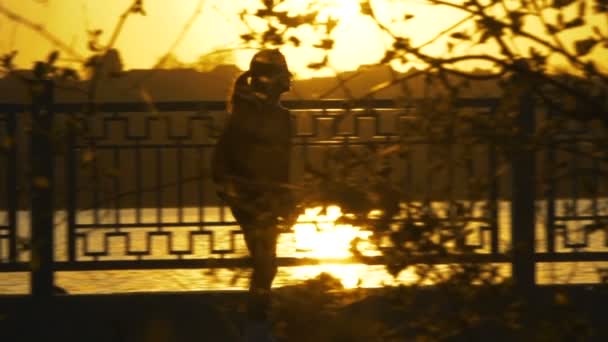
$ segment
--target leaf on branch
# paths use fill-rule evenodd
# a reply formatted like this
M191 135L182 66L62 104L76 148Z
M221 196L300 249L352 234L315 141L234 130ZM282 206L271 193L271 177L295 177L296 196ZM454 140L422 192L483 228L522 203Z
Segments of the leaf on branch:
M588 75L592 75L597 74L597 68L593 62L594 61L589 61L585 64L584 69L587 74Z
M274 9L274 0L264 0L264 6L269 9L272 10L273 7Z
M137 14L141 14L143 16L147 15L143 6L143 0L136 0L136 1L132 7L131 8L131 13Z
M567 6L575 2L577 0L553 0L552 7L555 8L559 9Z
M597 40L592 38L588 38L588 39L579 40L575 42L575 46L576 54L579 56L583 56L589 53L594 46L600 41Z
M561 31L558 27L555 26L550 24L546 24L546 27L547 33L551 34L555 34Z
M538 50L533 47L530 47L529 49L529 53L530 57L534 62L536 65L540 66L545 64L546 62L546 56L541 54Z
M86 68L96 68L99 63L99 57L97 56L93 56L91 57L85 61L84 66Z
M245 17L251 14L246 10L243 10L238 13L240 21L244 22L245 21Z
M323 68L327 65L328 61L328 57L326 54L321 62L311 63L307 65L307 67L314 70L318 70Z
M293 19L298 17L291 17L287 15L287 12L269 12L272 14L278 19L280 23L286 26L290 27L294 27L298 25L298 21Z
M104 31L100 29L97 29L93 30L88 30L88 49L94 52L98 52L102 50L102 48L100 44L99 45L99 40L103 32Z
M332 49L334 44L334 40L332 39L323 39L320 43L313 45L314 47L326 50L330 50Z
M455 46L454 43L450 42L448 42L446 43L447 51L448 53L452 53Z
M498 35L502 34L502 31L505 26L504 24L499 21L495 19L490 17L486 17L477 21L477 27L482 30L486 30L492 32L490 33L494 35Z
M299 47L301 44L301 40L294 36L292 36L288 38L288 41L292 43L295 47Z
M244 34L239 37L246 42L250 42L250 41L254 40L254 36L251 34Z
M563 27L566 29L569 29L582 26L585 25L585 21L584 19L579 17L565 23Z
M88 42L88 46L87 44L89 50L95 52L99 52L104 49L95 41L92 40Z
M333 18L334 17L329 17L325 25L326 27L326 32L328 35L331 34L331 33L337 25L338 24L338 20Z
M488 31L484 31L479 40L478 43L481 44L485 43L488 39L492 37L492 33Z
M578 12L578 16L580 17L584 17L586 13L587 3L587 1L580 1L579 3Z
M276 27L269 25L267 31L263 33L262 38L264 43L270 43L275 45L279 45L283 44L283 39L282 35L278 33L278 29Z
M595 0L594 9L595 13L607 13L608 11L608 2L605 0Z
M314 23L318 15L318 11L314 11L307 14L303 15L300 16L300 21L301 19L302 23Z
M300 15L294 16L288 16L286 12L270 12L269 16L270 15L274 15L278 19L280 23L288 27L293 28L306 24L309 24L314 22L318 14L318 10L307 14Z
M516 11L512 11L514 12L509 12L509 14L508 15L511 21L511 29L515 32L520 32L523 25L523 20L521 19L525 16L525 12Z
M393 44L393 48L396 50L405 50L409 48L410 46L410 40L407 38L397 37L399 38L395 38L395 42Z
M384 55L380 62L381 64L385 64L388 63L394 59L396 55L396 52L393 50L387 50Z
M360 11L363 15L374 16L373 9L369 0L368 0L360 3Z
M59 56L59 51L55 50L56 51L52 51L47 58L47 64L51 65L55 63L57 60Z
M15 50L8 53L4 54L0 56L0 61L2 68L9 70L13 69L14 67L13 60L16 56L17 55L17 51Z
M100 29L97 29L93 30L89 30L88 33L90 37L99 37L103 32L104 31Z
M287 17L285 12L276 12L276 13L271 10L267 9L259 9L254 15L258 17L263 18L269 16L274 16L281 20L281 18Z
M464 32L455 32L450 35L450 37L457 39L465 40L469 40L470 38L470 36Z

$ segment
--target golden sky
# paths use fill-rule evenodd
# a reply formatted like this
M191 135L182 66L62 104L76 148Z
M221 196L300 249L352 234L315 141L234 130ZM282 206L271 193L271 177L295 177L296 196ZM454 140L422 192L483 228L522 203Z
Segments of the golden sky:
M46 30L66 43L81 55L88 55L86 30L102 29L101 42L107 41L120 16L132 0L0 0L0 6L19 14L32 22L41 24ZM133 16L129 17L116 43L126 69L151 67L170 49L180 32L199 4L199 0L144 0L146 16ZM332 6L321 15L338 17L341 21L333 34L336 44L330 56L330 64L338 70L355 70L359 65L377 62L383 55L384 47L390 41L375 29L370 18L359 15L359 0L325 0ZM219 48L235 47L246 27L238 20L237 9L259 5L259 0L206 0L199 15L173 52L183 62L193 62L201 55ZM438 32L463 18L463 13L446 7L429 6L424 0L378 0L372 2L379 17L388 21L395 12L402 16L404 12L415 14L415 19L394 26L395 32L411 38L414 45L423 44ZM15 61L19 67L29 67L36 59L42 59L54 48L48 40L42 39L39 33L15 22L2 15L0 19L0 54L17 49L19 53ZM282 49L286 54L291 68L302 78L314 75L305 67L309 62L319 60L323 54L317 49L286 47ZM237 64L244 69L254 51L239 51L237 55ZM571 45L573 41L590 30L573 30L563 38ZM608 18L596 16L591 20L604 32L608 31ZM606 64L608 60L607 50L596 48L595 59ZM440 54L445 44L440 40L437 44L428 46L426 51ZM483 46L472 46L464 44L462 49L488 49ZM304 6L307 1L291 1ZM304 28L301 33L304 37L309 29ZM520 48L527 51L527 46L522 43Z

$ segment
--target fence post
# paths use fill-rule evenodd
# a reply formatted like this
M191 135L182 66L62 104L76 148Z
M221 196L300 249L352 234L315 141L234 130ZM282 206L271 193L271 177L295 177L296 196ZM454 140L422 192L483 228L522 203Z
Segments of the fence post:
M31 292L34 297L41 298L47 298L51 296L53 291L53 237L54 219L53 186L54 154L52 134L53 120L53 112L52 108L54 93L53 81L49 80L36 81L32 86L32 119L30 160L31 170L30 182L31 196L31 233L32 245L31 268Z
M512 155L512 198L511 209L512 273L513 281L516 288L523 295L529 295L535 286L535 262L534 258L535 240L535 174L536 170L535 163L536 159L531 139L535 131L535 116L533 96L525 90L520 99L519 112L515 122L517 127L516 140L516 145Z
M9 263L16 263L18 258L17 243L17 213L19 206L17 171L17 151L16 116L17 116L16 112L9 112L7 115L7 133L10 141L7 153L7 169L6 186L8 198L7 208L8 212L9 240Z
M76 223L77 179L77 162L75 149L76 143L76 139L77 129L76 131L77 119L75 113L70 113L67 115L66 132L65 162L66 198L66 211L67 219L66 240L68 243L67 249L68 253L68 261L72 262L76 260L76 234L75 227Z

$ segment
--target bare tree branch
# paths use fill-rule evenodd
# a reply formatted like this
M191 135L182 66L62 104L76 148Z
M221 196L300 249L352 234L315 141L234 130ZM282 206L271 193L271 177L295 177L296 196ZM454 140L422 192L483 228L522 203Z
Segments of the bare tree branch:
M137 13L137 9L141 6L141 0L133 0L133 2L123 13L119 18L119 20L115 27L110 39L108 43L103 50L107 51L114 47L114 45L121 32L124 25L128 17L132 14Z
M156 68L162 67L167 60L169 56L177 47L188 33L194 23L198 18L201 15L205 0L199 0L198 4L191 16L184 25L178 36L176 38L165 54L157 64Z
M63 51L72 57L80 61L84 61L84 57L77 51L70 46L59 38L46 30L42 24L36 23L12 11L0 3L0 13L6 17L10 20L26 27L38 33L42 37L50 42L56 47L62 51Z

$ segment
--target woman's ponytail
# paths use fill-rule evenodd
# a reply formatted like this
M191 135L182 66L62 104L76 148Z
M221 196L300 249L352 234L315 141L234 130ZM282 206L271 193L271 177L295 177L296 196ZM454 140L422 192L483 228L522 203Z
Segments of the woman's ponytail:
M229 100L228 111L233 112L235 108L235 103L239 102L239 99L251 92L250 87L249 80L247 80L251 77L251 73L249 70L244 72L238 77L234 83L232 91Z

